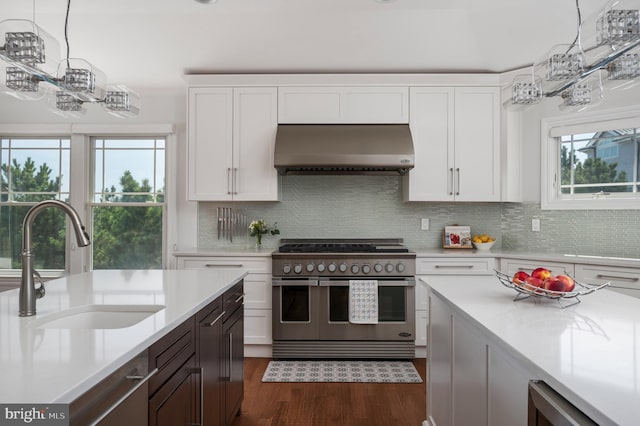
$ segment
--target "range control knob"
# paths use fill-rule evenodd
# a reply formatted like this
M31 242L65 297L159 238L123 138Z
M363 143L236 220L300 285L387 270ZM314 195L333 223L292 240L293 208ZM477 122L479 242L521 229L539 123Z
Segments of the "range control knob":
M374 271L377 273L379 273L383 271L383 267L380 263L376 263L374 266Z
M332 264L329 264L327 268L329 272L333 273L334 272L336 271L336 267L335 263L330 263Z
M294 266L294 273L299 274L302 272L302 266L301 264L297 264L295 265Z
M394 269L394 265L392 263L388 263L385 265L385 269L387 273L393 273L395 268Z
M347 267L346 263L341 263L338 268L340 272L344 273L345 272L347 271Z
M402 263L398 263L396 266L396 268L397 272L401 273L405 271L405 265Z
M371 268L370 265L366 264L362 266L362 272L366 274L369 274L371 272Z
M312 264L311 262L306 265L306 271L309 272L313 272L314 268L315 268L313 262Z
M284 265L283 266L283 273L288 274L290 273L292 268L291 269L291 265L287 264L286 264Z
M355 264L351 266L351 272L354 274L358 274L359 270L360 272L360 267L357 265Z
M325 265L321 263L319 264L318 264L316 268L318 272L322 273L323 272L325 271Z

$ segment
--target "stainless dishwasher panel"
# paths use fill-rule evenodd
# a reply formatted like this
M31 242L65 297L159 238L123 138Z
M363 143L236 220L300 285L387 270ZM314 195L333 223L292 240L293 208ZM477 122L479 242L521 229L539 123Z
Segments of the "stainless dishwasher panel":
M530 381L529 386L528 409L528 426L596 426L598 425L559 394L543 381Z

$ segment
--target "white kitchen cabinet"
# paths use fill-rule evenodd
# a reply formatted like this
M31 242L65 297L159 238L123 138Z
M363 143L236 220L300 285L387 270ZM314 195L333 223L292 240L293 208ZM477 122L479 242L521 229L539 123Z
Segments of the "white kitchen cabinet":
M429 295L429 325L427 351L427 368L427 415L430 425L447 426L452 425L452 382L453 316L452 312L448 305L440 299Z
M409 122L414 142L415 168L404 177L403 196L404 201L500 201L501 194L500 177L501 172L500 131L500 90L495 87L410 87L410 117Z
M416 275L490 275L494 274L495 264L495 258L491 257L465 256L467 257L457 256L449 257L417 257L416 262Z
M473 256L461 257L457 256L447 257L431 257L417 256L416 261L416 276L427 283L429 275L487 275L494 274L495 264L496 260L492 257L481 257ZM416 354L429 353L424 347L428 344L428 330L429 312L427 303L428 299L426 287L419 282L416 286Z
M486 388L487 378L487 345L485 340L472 325L455 314L453 320L453 343L452 384L452 425L464 425L487 426L487 392Z
M487 424L493 426L527 426L528 408L527 404L528 396L528 386L530 378L535 376L531 373L527 373L523 367L518 365L514 359L505 352L494 345L489 345L487 362L488 368L487 401L488 407L487 412L488 420Z
M271 330L272 324L272 293L271 256L224 256L220 255L212 256L197 256L177 255L177 269L197 269L204 268L211 269L232 268L245 269L249 271L248 275L244 278L244 333L245 353L250 356L270 356L270 351L266 348L272 344L272 334Z
M551 270L552 275L567 274L573 276L574 274L574 264L562 262L542 261L516 259L502 258L500 261L500 270L511 277L518 271L524 271L530 274L535 268L542 267Z
M534 375L519 363L494 342L488 333L455 311L436 294L430 291L429 356L427 378L427 416L430 425L443 426L489 425L494 426L525 426L527 422L527 408L528 382Z
M618 267L582 264L575 264L575 278L580 282L588 284L601 284L606 282L610 282L608 289L639 298L640 298L640 269L634 268Z
M408 123L409 107L409 87L352 87L338 86L336 87L279 87L278 92L278 123L289 124L337 124Z
M188 88L188 196L190 200L201 201L276 201L278 197L278 177L273 158L277 125L277 89L272 87L232 88Z

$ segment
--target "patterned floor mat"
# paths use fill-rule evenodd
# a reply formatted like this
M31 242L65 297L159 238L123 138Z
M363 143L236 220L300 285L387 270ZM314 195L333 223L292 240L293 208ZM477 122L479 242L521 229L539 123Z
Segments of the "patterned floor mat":
M422 379L411 361L351 361L344 360L330 361L316 360L308 361L270 361L261 382L356 382L379 383L422 383Z

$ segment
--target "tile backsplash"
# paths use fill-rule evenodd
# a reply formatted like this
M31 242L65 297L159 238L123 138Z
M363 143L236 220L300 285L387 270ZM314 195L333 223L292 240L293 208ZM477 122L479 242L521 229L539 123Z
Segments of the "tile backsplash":
M438 248L442 246L442 233L444 226L453 224L470 225L473 234L486 233L497 237L495 248L540 252L571 253L640 258L640 210L574 211L541 210L539 203L496 203L402 202L401 178L386 176L286 176L282 178L281 202L200 203L198 213L198 245L202 248L218 248L245 247L255 244L252 237L236 238L233 243L217 238L216 207L232 207L244 213L249 219L264 219L271 224L277 222L281 234L277 236L265 236L262 243L266 247L276 247L280 238L403 238L406 244L413 248ZM531 222L533 218L540 219L541 232L531 232ZM430 230L420 230L421 218L430 219Z

